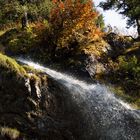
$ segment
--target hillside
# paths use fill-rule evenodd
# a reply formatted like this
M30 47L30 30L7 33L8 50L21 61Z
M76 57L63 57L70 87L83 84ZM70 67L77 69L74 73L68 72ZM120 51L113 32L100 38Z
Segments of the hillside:
M17 0L11 1L0 1L0 6L1 10L0 15L0 140L106 140L139 140L140 134L140 37L135 38L115 33L112 30L108 31L104 23L103 17L95 8L93 1L89 0L83 1L76 1L70 0L60 1L56 0L28 1L21 1ZM134 24L135 14L137 18L137 12L131 15L132 11L125 11L129 13L128 17L132 25ZM101 7L109 9L112 4L119 4L114 1L111 3L102 3ZM139 32L139 25L135 23L137 27ZM127 1L126 6L129 6L129 1Z

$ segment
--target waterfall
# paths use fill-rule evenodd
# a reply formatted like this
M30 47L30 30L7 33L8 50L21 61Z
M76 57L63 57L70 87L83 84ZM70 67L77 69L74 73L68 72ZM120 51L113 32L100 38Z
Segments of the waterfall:
M93 140L93 138L92 137L96 130L97 136L99 140L140 140L140 115L139 110L136 110L123 101L115 97L114 94L109 91L104 85L96 84L89 84L87 83L74 78L74 77L56 71L42 66L34 62L22 59L18 59L18 61L33 67L35 69L40 70L45 73L51 77L63 86L64 86L68 89L68 94L71 94L73 100L81 110L83 114L85 117L85 122L89 124L88 126L90 127L86 128L86 133L87 135L82 139L87 140Z

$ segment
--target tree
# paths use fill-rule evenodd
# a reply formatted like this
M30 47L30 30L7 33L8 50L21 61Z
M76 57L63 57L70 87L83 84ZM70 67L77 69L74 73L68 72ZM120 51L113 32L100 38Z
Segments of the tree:
M76 40L76 36L80 36L84 38L88 38L87 41L95 36L100 34L99 28L96 25L96 21L98 18L98 14L94 8L92 0L83 0L85 1L77 0L65 0L64 2L56 0L53 0L54 6L53 6L54 8L52 9L49 21L51 25L53 34L53 42L55 39L55 44L58 44L56 45L62 47L66 47L68 46L70 42L72 42ZM80 40L79 38L78 41Z
M118 11L119 11L119 13L127 17L128 17L127 23L128 27L135 26L137 26L137 31L140 38L140 1L138 0L108 0L105 2L101 2L100 5L104 10L115 9Z
M60 55L58 54L71 54L74 50L78 49L78 46L81 46L93 41L97 40L101 38L102 32L97 26L96 24L96 20L97 20L99 15L95 8L92 0L62 0L64 1L58 0L53 0L53 7L50 14L49 21L49 30L45 31L45 41L48 45L47 46L50 50L51 54L51 58L57 58L55 57Z
M42 18L42 19L46 18L45 19L49 17L49 13L51 9L52 6L50 5L52 4L51 0L11 0L0 0L0 10L1 8L0 17L0 25L3 26L3 25L12 23L21 22L23 28L27 26L29 20L32 21L36 21Z
M28 26L28 17L29 17L33 20L37 20L41 18L47 18L49 17L49 13L52 7L52 2L49 0L18 0L19 2L22 6L23 11L22 22L22 28L24 28Z
M0 15L0 24L2 29L2 26L8 23L9 24L13 22L17 21L17 20L20 15L21 14L19 8L20 10L20 8L19 4L17 0L9 1L11 0L1 0L0 3L0 10L1 8Z

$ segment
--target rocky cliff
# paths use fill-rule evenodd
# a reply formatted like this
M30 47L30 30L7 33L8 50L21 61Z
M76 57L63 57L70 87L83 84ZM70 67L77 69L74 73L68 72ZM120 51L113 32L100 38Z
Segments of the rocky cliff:
M60 85L55 81L48 77L44 74L40 72L35 71L27 66L21 66L14 60L4 55L0 54L0 62L1 60L0 67L0 139L4 140L8 139L13 140L25 139L26 140L62 140L85 139L86 136L87 138L86 131L80 128L87 125L84 122L84 117L79 109L77 109L77 104L73 101L71 97L72 95L68 94L67 89Z

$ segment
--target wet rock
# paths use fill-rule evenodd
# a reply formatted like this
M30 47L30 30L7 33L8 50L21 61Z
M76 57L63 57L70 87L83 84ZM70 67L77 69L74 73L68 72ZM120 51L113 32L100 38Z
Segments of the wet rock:
M81 134L79 130L81 125L80 123L81 121L79 111L76 110L76 105L71 98L71 96L68 92L64 87L53 80L49 78L43 73L34 74L34 73L30 74L26 73L25 75L21 75L21 73L14 74L14 70L12 72L10 67L7 67L4 72L0 72L0 128L4 128L4 127L8 128L9 134L13 133L13 129L18 131L19 135L14 139L24 139L35 140L33 139L42 140L74 140L79 138ZM12 135L8 135L5 128L5 133L6 135L2 135L2 131L0 131L0 138L3 139L8 139L6 138L13 140ZM20 67L17 63L16 66ZM8 66L6 64L4 67Z
M86 60L86 69L91 77L94 77L96 73L97 65L98 62L94 55L92 55L88 56L88 58Z
M20 76L20 74L11 76L12 72L9 73L10 68L5 69L5 73L0 72L0 128L4 128L4 127L8 128L10 134L13 132L13 129L18 131L19 135L15 139L43 140L85 140L86 136L88 138L88 130L82 129L84 127L88 128L89 126L85 121L85 117L82 113L82 108L74 101L72 96L69 92L67 88L43 74L43 73L31 73ZM2 133L0 130L0 138L7 139L7 133L5 129L5 135L2 135ZM9 135L8 134L8 139L12 139L12 135ZM19 67L18 64L15 65Z

